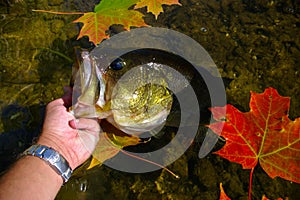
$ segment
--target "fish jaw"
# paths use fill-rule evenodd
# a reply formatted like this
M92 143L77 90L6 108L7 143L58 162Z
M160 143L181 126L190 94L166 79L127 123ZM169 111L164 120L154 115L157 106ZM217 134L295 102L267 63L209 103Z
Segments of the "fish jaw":
M163 127L166 121L168 114L169 116L169 111L165 110L161 111L161 112L150 118L148 118L137 123L132 121L121 120L124 122L120 122L116 116L118 116L114 113L113 115L114 119L114 124L117 124L118 128L124 132L130 135L134 135L136 136L142 133L146 132L150 132L154 130L159 129Z

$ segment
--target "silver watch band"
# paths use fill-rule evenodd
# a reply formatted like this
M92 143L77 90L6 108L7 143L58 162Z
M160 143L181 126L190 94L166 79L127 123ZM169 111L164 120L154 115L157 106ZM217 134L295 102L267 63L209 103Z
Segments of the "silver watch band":
M52 167L63 179L64 183L66 183L69 179L70 178L73 171L72 170L69 166L69 165L66 159L56 151L50 147L44 146L45 145L35 144L37 145L33 145L26 150L24 151L22 155L30 155L38 157L42 159L48 163L50 167Z

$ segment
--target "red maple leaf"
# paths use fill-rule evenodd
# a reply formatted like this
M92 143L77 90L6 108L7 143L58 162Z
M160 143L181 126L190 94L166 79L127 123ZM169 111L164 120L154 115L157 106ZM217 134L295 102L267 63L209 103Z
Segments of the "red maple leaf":
M288 180L300 183L300 171L298 167L300 164L300 117L293 121L288 118L288 113L290 101L289 97L281 97L276 90L272 88L268 88L261 94L251 92L250 108L250 112L243 113L231 105L213 108L211 110L215 119L220 121L208 126L213 130L217 130L220 126L224 125L221 135L226 139L226 145L216 153L221 156L231 161L242 164L244 169L250 169L256 166L258 160L261 166L271 178L278 176ZM219 111L226 108L226 116L219 116Z
M220 183L220 196L219 200L231 200L226 194L223 188L222 183ZM270 200L264 195L263 195L262 200ZM282 198L278 198L277 200L284 200ZM285 199L288 200L288 198Z
M220 198L218 199L223 200L231 200L226 194L223 188L222 183L220 183Z
M251 91L250 108L250 112L243 113L230 104L223 107L219 107L211 108L214 119L218 121L208 126L216 133L223 127L221 135L226 139L226 143L222 149L215 153L233 162L241 164L244 169L252 169L250 176L250 187L249 191L251 194L252 173L259 160L261 166L268 175L272 178L278 176L293 182L300 183L300 118L298 118L293 121L288 118L288 114L290 102L290 98L280 96L276 90L272 88L267 88L261 95ZM226 109L226 116L222 115L220 111Z

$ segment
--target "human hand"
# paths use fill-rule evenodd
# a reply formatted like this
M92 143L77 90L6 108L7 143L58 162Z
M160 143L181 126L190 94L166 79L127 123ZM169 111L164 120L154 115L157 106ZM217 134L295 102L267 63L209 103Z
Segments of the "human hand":
M46 113L42 133L39 138L37 143L51 147L57 151L68 161L70 166L73 170L89 158L93 151L99 139L100 126L96 119L84 119L86 118L77 119L70 113L67 110L66 106L70 106L71 97L72 95L71 88L66 88L67 92L62 98L55 100L49 103L46 108Z

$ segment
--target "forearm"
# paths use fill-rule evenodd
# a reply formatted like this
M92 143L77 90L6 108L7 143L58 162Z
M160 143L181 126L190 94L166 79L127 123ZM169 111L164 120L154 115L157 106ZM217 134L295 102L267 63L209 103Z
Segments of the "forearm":
M41 153L48 152L44 158L45 159L55 164L59 161L61 165L54 165L61 174L62 172L66 181L71 172L70 167L73 170L89 158L95 147L99 139L100 127L97 120L83 118L76 120L74 116L67 112L65 105L64 99L57 99L47 105L45 121L44 120L43 130L38 141L38 144L50 147L59 153L64 159L55 160L55 159L51 160L51 156L57 155L49 152L47 148L30 149L29 154L34 155L33 151L38 150L42 150L35 155L43 157ZM0 200L16 200L20 199L25 200L47 200L55 198L63 183L63 179L53 168L48 165L46 161L34 156L27 155L16 162L9 171L0 178ZM65 169L67 174L61 171ZM65 164L67 161L70 168Z
M47 199L54 199L60 188L63 182L62 177L55 172L46 162L39 158L32 156L25 156L16 162L12 168L5 174L1 177L0 182L0 199L10 200L21 199L27 200L28 199L32 200L36 199L40 200Z

